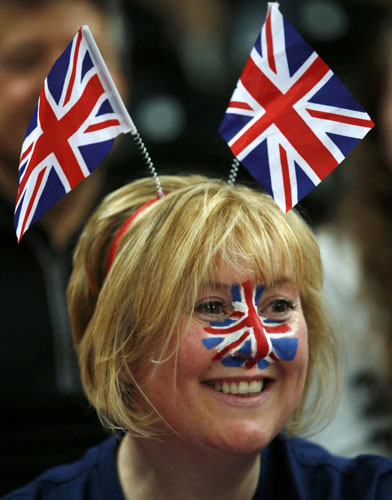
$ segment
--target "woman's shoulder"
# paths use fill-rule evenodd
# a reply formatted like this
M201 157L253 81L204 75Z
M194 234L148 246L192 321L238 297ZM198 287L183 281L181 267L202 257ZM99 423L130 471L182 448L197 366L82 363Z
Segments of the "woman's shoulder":
M386 500L392 498L392 460L385 457L374 455L360 455L354 458L347 458L334 455L318 445L299 438L281 435L273 441L269 447L264 465L266 471L278 467L283 471L287 480L286 487L298 493L298 498L316 498L320 500L335 500L351 498Z
M2 498L2 500L57 500L61 498L76 500L90 500L105 497L105 492L110 492L110 498L114 500L123 500L121 489L118 481L115 463L115 455L118 442L117 437L111 437L96 447L89 449L79 461L72 463L55 467L45 472L32 482Z

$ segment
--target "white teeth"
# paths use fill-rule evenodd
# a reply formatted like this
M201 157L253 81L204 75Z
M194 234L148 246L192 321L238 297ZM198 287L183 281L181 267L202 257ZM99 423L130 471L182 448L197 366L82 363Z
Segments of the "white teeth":
M208 382L208 384L216 390L222 392L226 394L240 394L241 396L245 396L254 395L259 393L263 390L264 386L264 379L262 380L254 380L250 382L246 381L234 382L229 382L225 381L221 382Z
M239 384L239 393L243 394L251 392L250 389L250 384L248 382L242 381ZM254 390L253 392L255 392Z
M253 380L249 385L249 392L253 393L254 392L258 393L259 392L264 388L264 379L262 380Z
M233 394L237 394L239 391L238 384L235 382L231 382L230 385L230 393Z

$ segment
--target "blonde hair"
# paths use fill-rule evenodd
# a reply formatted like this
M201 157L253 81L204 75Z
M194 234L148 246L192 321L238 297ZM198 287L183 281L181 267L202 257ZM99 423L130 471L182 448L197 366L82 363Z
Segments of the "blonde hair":
M156 410L142 412L134 406L135 391L141 391L132 375L142 359L163 361L174 337L178 348L178 327L186 312L192 312L201 282L216 279L222 266L226 264L251 272L267 285L287 278L298 286L309 334L309 365L304 391L298 406L286 428L289 433L308 431L333 405L328 394L332 387L332 401L337 384L330 380L337 374L337 346L334 333L325 315L321 293L323 277L319 249L310 229L294 210L284 215L270 196L243 186L229 186L226 182L193 176L162 176L161 181L165 192L170 194L147 208L129 227L120 239L113 265L106 276L105 270L108 251L118 229L137 208L155 196L151 179L142 179L126 185L108 196L91 217L80 238L74 257L74 267L68 290L68 302L74 338L77 348L84 391L105 425L126 430L138 436L152 436L151 426L159 417ZM310 391L310 384L315 384L315 391Z

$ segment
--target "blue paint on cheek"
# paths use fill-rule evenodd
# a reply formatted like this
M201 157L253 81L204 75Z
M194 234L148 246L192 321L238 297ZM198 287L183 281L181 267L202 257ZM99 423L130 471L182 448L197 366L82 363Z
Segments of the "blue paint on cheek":
M289 361L293 360L296 355L298 347L298 338L276 338L278 339L271 338L273 349L275 353L280 359L285 361Z
M211 338L208 338L202 339L202 342L204 346L208 349L211 349L217 346L224 340L223 337L215 337Z
M237 351L238 353L242 354L246 354L250 355L251 351L251 342L250 340L246 340Z
M278 325L285 323L285 320L281 320L273 319L263 318L263 323L266 324L280 324Z
M246 362L246 358L237 357L233 356L231 356L221 360L221 362L224 366L231 367L241 367Z
M258 368L263 369L267 368L269 366L269 362L268 362L264 359L260 360L258 360L257 363Z
M234 320L230 318L228 318L223 321L220 321L210 322L210 326L213 327L224 327L229 326L234 323Z

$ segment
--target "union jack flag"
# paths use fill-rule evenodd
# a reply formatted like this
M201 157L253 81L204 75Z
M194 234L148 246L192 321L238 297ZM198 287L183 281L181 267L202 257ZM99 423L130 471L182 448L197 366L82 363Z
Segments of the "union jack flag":
M280 12L278 3L269 3L266 21L259 35L234 92L219 130L234 154L244 165L255 179L269 192L283 211L287 212L333 170L374 125L370 117L331 70L286 20Z
M251 281L247 281L241 284L234 284L231 288L233 310L230 316L223 321L211 322L209 327L203 328L208 335L202 341L205 347L209 349L215 348L216 353L212 360L221 360L222 364L228 366L252 368L257 364L259 368L264 369L277 359L291 361L296 355L298 344L298 338L293 337L294 333L284 321L259 316L257 308L264 289L263 285L253 287Z
M19 185L14 220L18 242L26 230L68 192L91 173L108 154L117 135L135 130L133 123L121 99L92 36L87 26L83 26L53 66L43 85L37 106L27 130L22 147L19 169Z

